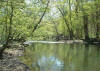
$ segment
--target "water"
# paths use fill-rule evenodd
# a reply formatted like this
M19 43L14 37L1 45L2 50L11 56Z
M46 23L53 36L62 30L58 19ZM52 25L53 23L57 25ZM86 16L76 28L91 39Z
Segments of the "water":
M31 71L100 71L100 46L92 45L76 44L54 44L35 43L31 45L26 48L24 52L24 56L20 57L21 61L22 61L26 64L31 68Z

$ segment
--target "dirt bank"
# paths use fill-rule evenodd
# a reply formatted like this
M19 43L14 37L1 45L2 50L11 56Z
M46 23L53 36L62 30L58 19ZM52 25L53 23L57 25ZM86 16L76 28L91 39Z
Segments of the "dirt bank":
M3 55L3 59L1 60L0 61L0 71L30 71L29 67L23 63L18 59L18 55L19 56L23 55L23 50L20 48L9 48L11 49L6 49Z

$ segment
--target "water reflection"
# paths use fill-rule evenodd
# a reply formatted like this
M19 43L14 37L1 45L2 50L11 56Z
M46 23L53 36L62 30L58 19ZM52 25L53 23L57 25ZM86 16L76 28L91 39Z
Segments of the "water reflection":
M26 54L22 57L20 59L31 68L32 71L100 71L100 50L99 46L90 45L78 44L42 44L38 43L37 45L36 43L31 45L27 48L26 47L26 51L23 53Z
M41 70L39 71L61 71L61 70L63 63L58 59L53 56L49 57L46 57L44 56L38 60L38 64Z

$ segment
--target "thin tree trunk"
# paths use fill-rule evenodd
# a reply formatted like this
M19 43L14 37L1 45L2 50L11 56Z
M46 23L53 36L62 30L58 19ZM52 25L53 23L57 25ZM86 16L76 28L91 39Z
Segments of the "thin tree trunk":
M78 17L78 12L79 0L76 0L76 1L75 5L76 3L75 8L75 12Z
M72 23L72 17L71 13L72 15L71 10L71 4L70 0L69 1L69 10L70 14L69 15L71 28L70 29L70 39L73 39L73 34Z
M57 28L57 26L54 20L50 17L51 21L53 22L56 33L56 40L59 40L59 34Z
M46 12L49 5L50 0L48 0L47 5L40 19L37 24L37 25L34 26L34 28L32 32L34 32L36 30L38 26L41 22Z
M81 0L81 5L82 5L81 9L82 7L83 17L83 22L84 32L85 40L89 40L90 38L89 39L88 27L88 14L87 16L83 7L83 0Z
M96 8L96 36L97 40L99 37L100 27L99 23L100 25L99 21L100 17L99 19L100 15L99 10L99 4L95 4ZM99 1L97 0L95 1L99 3Z
M88 27L88 17L89 16L85 15L83 17L84 24L84 28L85 40L89 40Z

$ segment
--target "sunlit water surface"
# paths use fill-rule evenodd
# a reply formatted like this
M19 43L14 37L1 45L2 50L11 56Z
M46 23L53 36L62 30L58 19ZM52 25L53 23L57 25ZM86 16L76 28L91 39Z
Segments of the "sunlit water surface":
M24 56L22 56L20 57L21 61L25 63L26 65L30 67L31 71L100 71L100 46L92 45L76 44L54 44L35 43L31 45L26 48L24 52Z

